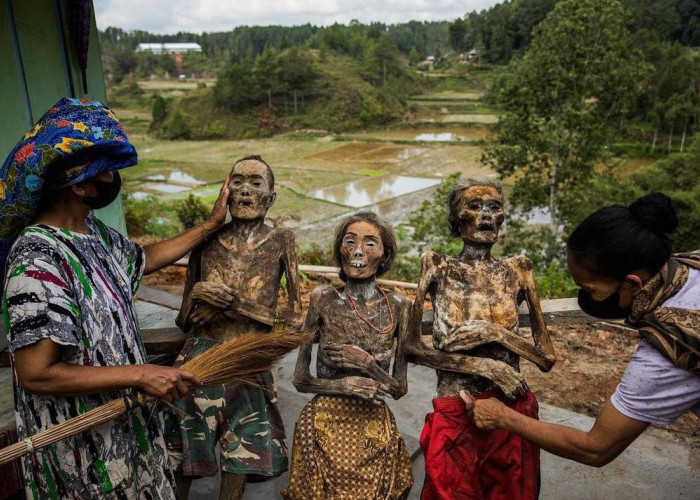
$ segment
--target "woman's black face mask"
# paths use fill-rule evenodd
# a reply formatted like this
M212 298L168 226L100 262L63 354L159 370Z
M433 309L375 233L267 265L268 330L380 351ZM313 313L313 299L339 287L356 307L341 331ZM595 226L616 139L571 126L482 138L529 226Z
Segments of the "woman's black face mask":
M114 171L112 181L108 182L97 180L93 180L98 195L84 198L85 203L93 210L106 207L116 199L120 191L122 182L118 171Z
M619 306L620 296L618 291L612 293L609 297L602 301L596 301L592 299L591 293L583 289L579 289L578 296L578 305L584 312L594 317L601 319L624 319L631 313L631 306L623 308Z

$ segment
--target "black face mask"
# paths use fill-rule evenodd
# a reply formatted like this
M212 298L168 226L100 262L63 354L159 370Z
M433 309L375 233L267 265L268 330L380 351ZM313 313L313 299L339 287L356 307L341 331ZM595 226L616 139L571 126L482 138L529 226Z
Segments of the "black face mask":
M97 190L97 195L93 197L85 197L84 200L89 207L94 210L106 207L116 199L121 189L121 178L118 171L114 171L112 182L108 182L96 180L92 180Z
M596 301L591 298L591 293L581 288L578 293L578 305L584 312L594 317L601 319L624 319L631 313L631 306L623 308L619 306L620 294L616 291L603 301Z

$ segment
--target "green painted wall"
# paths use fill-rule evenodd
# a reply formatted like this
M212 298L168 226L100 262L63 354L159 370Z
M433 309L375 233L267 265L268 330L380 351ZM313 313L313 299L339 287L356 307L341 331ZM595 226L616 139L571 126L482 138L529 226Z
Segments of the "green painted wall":
M0 117L0 158L4 160L14 145L49 108L62 97L81 97L106 102L106 93L103 75L97 29L93 14L87 68L88 92L83 92L81 75L77 62L69 19L70 0L0 0ZM118 200L110 206L97 212L98 216L108 224L125 234L125 225L121 204Z

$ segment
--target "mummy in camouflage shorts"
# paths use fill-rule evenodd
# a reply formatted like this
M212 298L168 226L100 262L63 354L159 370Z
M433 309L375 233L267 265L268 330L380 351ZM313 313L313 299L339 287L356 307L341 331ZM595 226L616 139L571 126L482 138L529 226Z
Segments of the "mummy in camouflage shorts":
M294 234L288 229L273 228L265 224L265 215L275 200L273 171L260 157L248 157L236 162L230 174L228 208L233 220L221 228L215 236L192 251L190 255L181 310L176 323L182 330L196 335L184 347L178 362L183 362L216 344L254 331L264 336L283 317L293 322L301 312ZM222 480L219 499L241 499L247 480L278 475L288 468L282 419L277 408L272 374L261 374L256 385L235 384L197 389L176 404L182 411L168 419L166 426L166 439L176 474L178 498L186 498L192 477L216 474L218 465L213 451L218 441L221 445L221 460ZM277 302L282 277L286 278L287 308L278 314Z
M175 403L176 407L183 411L183 417L177 417L172 413L166 420L166 436L171 465L174 470L180 470L184 476L211 476L217 474L218 466L214 450L217 443L221 445L221 470L233 474L275 476L287 470L287 451L284 441L285 433L282 420L276 404L276 396L271 373L267 372L258 377L259 387L238 383L205 387L194 390L189 396ZM176 362L178 366L220 342L206 338L194 338L188 340Z

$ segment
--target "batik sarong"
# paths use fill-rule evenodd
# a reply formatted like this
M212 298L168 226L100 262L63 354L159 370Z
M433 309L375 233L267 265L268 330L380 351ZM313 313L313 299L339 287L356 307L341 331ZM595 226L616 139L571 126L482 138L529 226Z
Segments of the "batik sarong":
M289 488L281 494L286 499L327 500L406 499L413 483L410 459L392 413L385 403L377 404L357 398L340 396L316 396L302 411L295 428Z

